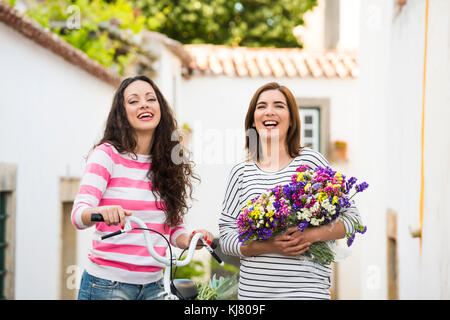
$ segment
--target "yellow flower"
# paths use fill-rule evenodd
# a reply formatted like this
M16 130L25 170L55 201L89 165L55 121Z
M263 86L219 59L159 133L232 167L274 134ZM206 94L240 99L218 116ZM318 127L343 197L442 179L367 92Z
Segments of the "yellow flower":
M311 187L311 183L308 183L304 188L305 192L306 191Z
M266 214L266 216L271 217L275 214L274 213L273 210L269 210Z
M333 177L336 178L337 181L342 182L343 178L342 179L342 174L340 172L336 172L335 176Z
M323 192L320 192L318 197L318 201L321 202L325 199L327 198L327 193Z
M252 218L258 218L260 216L260 212L258 208L256 206L254 210L251 214Z
M333 204L337 203L339 198L336 196L334 196L332 201L332 205Z
M303 173L304 172L300 172L299 174L298 172L297 178L297 182L303 181L304 180Z

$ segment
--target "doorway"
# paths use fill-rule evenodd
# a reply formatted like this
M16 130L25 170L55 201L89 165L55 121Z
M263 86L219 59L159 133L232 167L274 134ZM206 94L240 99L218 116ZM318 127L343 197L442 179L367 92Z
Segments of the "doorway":
M78 282L77 273L78 269L77 264L77 231L71 220L71 214L73 203L77 193L79 185L79 178L62 178L60 182L61 219L60 228L61 232L60 277L60 299L67 300L71 300L76 299L78 291L77 288Z

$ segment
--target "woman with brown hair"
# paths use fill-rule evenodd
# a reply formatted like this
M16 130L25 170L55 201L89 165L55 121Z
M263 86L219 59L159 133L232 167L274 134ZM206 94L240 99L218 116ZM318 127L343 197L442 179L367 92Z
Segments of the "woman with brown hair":
M156 299L162 291L162 271L164 266L151 257L146 247L141 230L129 232L126 236L119 236L102 241L97 241L101 236L124 227L126 216L133 215L143 220L149 228L155 230L166 237L172 245L181 248L187 248L193 235L187 231L183 222L183 217L188 209L187 199L192 197L192 178L196 178L193 174L191 162L187 158L187 154L177 154L182 159L172 159L174 150L179 142L171 139L177 127L176 121L166 100L154 82L145 76L137 76L124 80L116 91L106 125L103 137L90 153L87 164L72 211L72 221L77 229L85 229L95 224L90 220L93 213L100 213L105 221L96 223L89 257L89 262L83 274L78 299ZM167 241L154 232L151 236L157 253L164 256L167 246ZM199 230L210 242L213 238L211 233L205 230Z
M248 159L235 165L231 170L223 203L219 224L221 249L226 254L240 256L239 299L330 299L330 285L331 269L329 265L322 265L315 262L310 258L301 254L307 251L313 242L322 241L332 241L345 237L346 232L352 232L353 224L346 218L342 217L340 221L333 225L305 229L302 233L295 227L290 229L285 233L263 241L252 241L244 246L239 243L237 221L241 208L249 201L263 193L269 188L290 183L291 177L300 165L307 165L312 168L329 165L326 159L318 152L300 145L300 122L296 100L289 89L273 82L262 86L254 94L249 106L245 121L245 127L247 131L246 144ZM359 212L353 205L345 214L359 222Z

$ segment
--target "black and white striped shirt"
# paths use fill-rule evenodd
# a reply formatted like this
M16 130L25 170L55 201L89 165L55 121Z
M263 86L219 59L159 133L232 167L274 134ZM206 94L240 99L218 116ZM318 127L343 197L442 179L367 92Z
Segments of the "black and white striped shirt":
M219 223L221 250L226 254L240 257L239 294L239 299L330 299L330 287L331 267L322 265L314 262L309 258L303 255L296 257L289 257L276 254L268 254L250 257L243 256L240 249L241 245L238 240L237 218L242 207L250 200L261 194L269 188L290 183L292 176L300 165L308 165L312 168L330 165L320 153L308 148L303 148L299 156L295 158L284 168L275 172L267 172L261 169L253 162L241 162L234 166L230 173ZM345 211L347 215L361 223L357 207L353 206ZM346 232L353 232L353 224L345 217L339 217L344 223Z

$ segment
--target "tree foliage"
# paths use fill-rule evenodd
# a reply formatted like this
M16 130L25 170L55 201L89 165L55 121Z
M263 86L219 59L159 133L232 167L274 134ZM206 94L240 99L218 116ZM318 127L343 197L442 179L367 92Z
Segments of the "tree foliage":
M42 26L51 30L56 33L72 45L86 53L88 56L105 66L114 68L121 74L134 53L129 50L123 50L124 45L119 39L115 39L109 35L108 30L102 27L102 23L106 23L114 26L120 29L128 29L136 33L140 32L146 23L146 18L138 14L131 3L125 0L108 1L98 0L75 0L71 1L57 0L47 0L45 1L31 1L26 14L38 22Z
M317 5L317 0L193 0L131 0L147 18L147 27L151 30L160 32L183 43L208 43L229 45L252 46L298 47L299 43L293 34L293 28L304 23L303 14Z
M103 26L106 24L121 29L128 29L137 34L144 29L160 32L183 43L207 43L227 45L254 46L298 47L299 43L293 34L293 27L303 24L302 15L317 4L317 0L140 0L28 0L26 14L43 26L53 31L75 47L83 51L90 57L107 67L116 69L122 75L125 68L134 55L133 48L124 44L121 40L111 36ZM13 6L17 0L5 0Z

